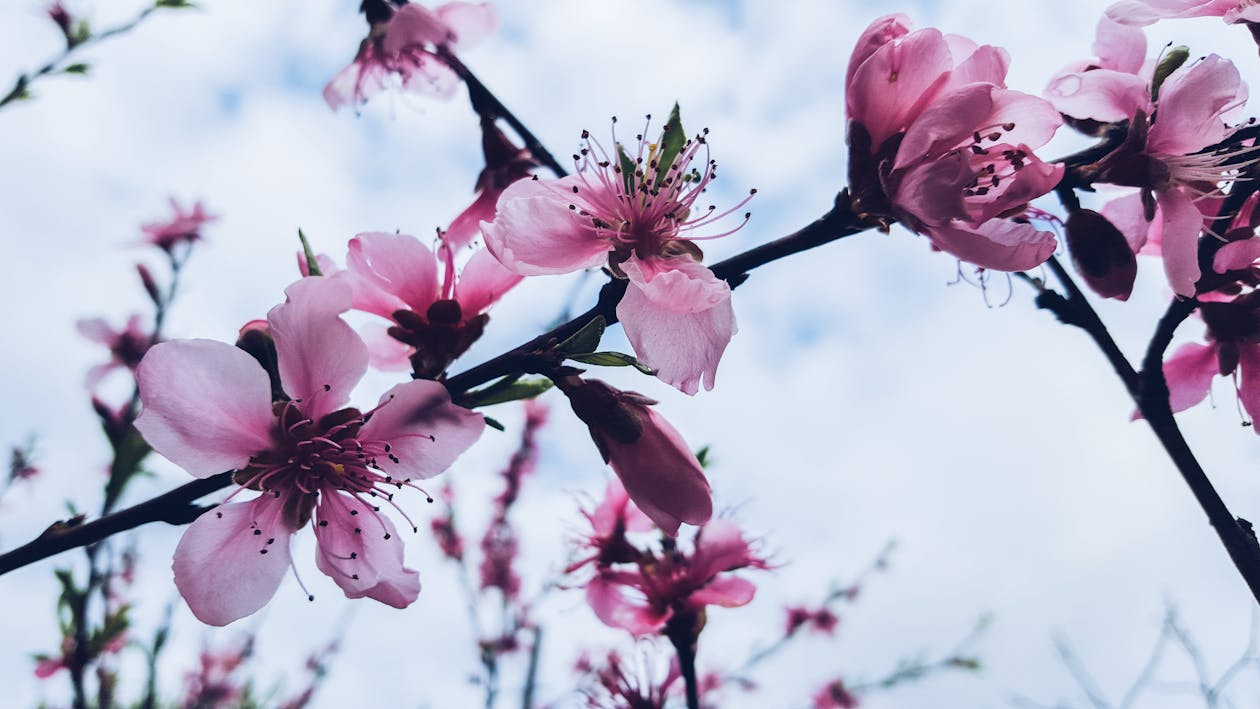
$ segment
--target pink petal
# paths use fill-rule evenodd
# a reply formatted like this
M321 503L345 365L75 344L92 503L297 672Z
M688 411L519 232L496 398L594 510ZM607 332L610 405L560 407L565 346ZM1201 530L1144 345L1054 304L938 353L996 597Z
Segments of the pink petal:
M404 608L416 600L420 590L419 573L405 567L403 557L404 547L395 527L389 518L374 511L372 506L337 492L325 490L321 495L316 511L315 533L318 546L316 559L318 568L336 582L348 598L368 597L397 608Z
M188 527L176 548L173 565L175 584L195 616L204 623L221 626L253 613L270 601L291 563L289 543L292 532L282 521L283 506L278 498L266 495L250 502L225 504L203 514Z
M1171 409L1174 413L1186 410L1204 400L1209 394L1212 380L1219 372L1218 347L1214 344L1187 343L1179 348L1172 356L1167 358L1163 365L1164 374L1169 388Z
M1004 84L1010 61L1010 57L1006 50L989 45L977 46L969 40L965 41L972 46L965 52L959 46L955 35L945 35L956 66L950 73L948 80L941 88L941 94L972 83L987 83L1000 86Z
M1243 407L1253 421L1260 416L1260 346L1249 344L1239 344L1239 376L1238 395Z
M445 99L452 97L462 81L457 74L441 59L426 51L408 50L397 58L394 66L401 78L403 89L422 95Z
M501 190L485 190L478 193L474 201L450 223L443 235L444 241L455 251L466 247L481 234L480 229L480 223L492 221L494 217L498 200L502 192Z
M1108 17L1118 23L1143 26L1151 24L1162 18L1182 18L1217 15L1223 15L1228 7L1238 5L1240 0L1121 0L1109 6L1106 12Z
M340 315L350 309L352 301L352 287L341 279L325 277L302 278L286 289L287 302L270 309L267 320L276 346L280 377L286 392L293 398L302 402L302 412L315 420L337 409L347 401L352 390L367 369L369 357L366 345Z
M455 37L451 44L453 48L466 49L474 47L499 29L501 19L491 3L451 2L436 8L434 12L450 29Z
M996 87L990 84L977 83L968 85L941 96L923 111L906 132L897 154L893 169L900 169L911 163L940 155L957 147L962 144L971 142L971 137L978 127L994 125L987 120L992 112L994 104L993 97Z
M1102 68L1135 75L1141 72L1146 62L1147 43L1144 31L1132 25L1120 24L1104 14L1097 24L1093 49Z
M444 44L452 37L452 29L434 12L418 3L409 3L397 11L389 21L383 45L384 51L389 55L395 55L410 47Z
M913 165L899 175L900 179L891 195L895 209L912 215L909 225L920 231L925 225L931 227L948 225L952 220L964 220L969 218L962 191L975 180L975 173L970 158L959 151L955 151L937 159L933 159Z
M513 183L505 189L499 200L494 222L481 224L487 246L506 268L524 275L560 274L595 267L605 263L610 244L593 235L589 223L568 207L580 198L571 191L575 186L580 190L588 185L581 175L555 180L522 179Z
M845 86L851 86L854 74L860 66L864 62L882 46L909 33L912 27L912 23L906 15L898 13L884 16L877 19L868 26L856 43L850 58L846 73Z
M665 418L649 407L642 407L642 433L635 442L625 443L608 436L602 439L603 449L611 466L634 502L660 529L671 536L676 535L681 523L703 524L712 517L711 491L703 470L679 433Z
M753 556L750 544L744 537L739 527L727 519L718 519L711 522L703 527L698 536L691 564L691 571L700 579L711 579L721 573L761 563Z
M1260 6L1251 5L1246 7L1240 2L1237 6L1226 11L1222 18L1228 23L1233 24L1246 22L1251 23L1260 23Z
M244 467L252 456L271 447L270 432L275 420L271 405L271 388L268 375L256 361L242 350L223 343L207 340L183 340L158 344L150 349L137 369L137 379L143 410L134 424L154 450L198 478Z
M1033 200L1051 191L1062 179L1065 169L1062 164L1043 162L1032 155L1027 163L1012 176L1002 180L997 187L991 187L989 193L982 198L976 197L967 200L968 213L965 221L977 225L1007 213L1015 213ZM987 148L992 152L1000 152L1009 146L998 145ZM1017 148L1031 154L1031 149L1022 145Z
M629 600L624 593L624 586L611 580L604 575L598 575L589 582L586 589L588 602L595 614L605 625L624 629L636 636L653 635L662 628L671 614L668 610L657 612L650 608L645 602L635 603Z
M356 105L364 103L372 97L385 89L391 73L380 61L373 49L369 48L332 78L323 90L323 96L328 106L335 111L345 105Z
M752 601L755 595L756 587L751 581L735 576L723 576L713 580L703 588L691 594L688 600L692 604L700 606L709 605L715 605L723 607L740 607Z
M1046 88L1045 95L1054 108L1064 114L1082 119L1091 119L1103 122L1116 122L1132 118L1139 109L1150 110L1150 102L1147 80L1133 74L1105 69L1097 69L1089 71L1061 74L1052 79Z
M983 134L986 126L1000 126L1002 134L1001 141L1012 145L1041 146L1051 139L1064 121L1052 105L1043 98L1022 92L1004 89L998 89L993 92L992 112L974 129ZM1007 131L1005 125L1013 126Z
M1145 219L1140 193L1134 192L1131 194L1113 199L1102 208L1101 212L1125 237L1134 253L1151 254L1151 249L1158 256L1158 238L1154 245L1148 245L1148 239L1153 223ZM1162 237L1162 227L1159 230Z
M483 416L453 404L445 387L433 381L416 380L394 386L382 396L379 407L360 431L360 440L388 443L397 462L386 456L379 457L376 464L388 473L401 479L428 478L443 472L468 448L477 440L485 426Z
M1055 251L1057 243L1052 233L1038 230L1030 224L1004 219L992 219L977 227L973 228L959 221L947 226L929 228L926 233L934 246L962 260L984 268L1003 271L1021 271L1031 269L1045 262Z
M919 113L937 82L946 78L946 72L953 68L948 45L938 30L928 28L914 32L900 39L880 46L855 72L845 92L849 118L861 124L870 133L873 147L877 148L889 137L904 130Z
M465 320L486 311L506 293L523 279L521 275L505 268L489 250L479 249L469 260L461 272L456 285L456 299L460 304Z
M110 347L114 345L120 335L102 318L86 318L76 321L76 328L81 336L91 341Z
M593 530L598 536L606 537L621 529L625 531L640 532L651 531L652 522L631 500L620 480L615 477L608 480L603 500L589 516Z
M378 322L366 323L360 328L359 333L369 351L369 361L371 366L382 371L405 371L411 368L410 356L414 352L413 348L388 335L388 327Z
M1224 273L1230 270L1239 270L1251 267L1260 257L1260 238L1250 238L1228 243L1219 249L1214 258L1213 267L1216 273Z
M1195 296L1195 286L1201 274L1198 261L1198 238L1204 219L1196 206L1192 197L1179 188L1173 188L1156 193L1156 197L1162 217L1162 238L1161 249L1166 273L1170 284L1176 294L1187 297Z
M643 261L633 257L622 265L631 283L617 308L618 317L639 359L655 370L659 378L686 393L695 394L702 382L707 390L712 389L721 356L737 329L730 301L730 289L726 282L716 278L708 268L686 256L658 259L645 266Z
M438 264L433 252L416 238L408 235L383 233L362 233L351 239L347 256L347 270L354 275L355 299L354 307L389 318L395 310L408 309L423 314L439 297Z
M1238 69L1229 61L1214 53L1193 64L1180 68L1169 76L1161 88L1157 116L1150 130L1147 145L1149 150L1155 153L1174 156L1192 153L1224 139L1230 131L1223 118L1224 113L1235 107L1245 95Z

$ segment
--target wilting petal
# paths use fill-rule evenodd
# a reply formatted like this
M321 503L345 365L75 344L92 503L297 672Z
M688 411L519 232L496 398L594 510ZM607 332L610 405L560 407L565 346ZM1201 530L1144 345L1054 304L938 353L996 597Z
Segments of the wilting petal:
M364 233L352 238L348 245L347 270L353 274L355 283L354 308L391 318L393 312L400 309L409 309L423 314L439 296L438 267L436 258L430 249L413 236L387 233Z
M659 378L686 393L695 394L702 382L710 391L714 384L717 368L725 348L737 330L728 285L714 276L708 268L688 257L682 256L667 260L656 260L651 266L643 267L637 258L624 263L623 268L632 281L617 308L618 317L639 359L655 370Z
M351 308L352 290L349 284L338 278L311 277L300 279L286 289L287 302L271 309L268 315L269 327L276 346L280 377L286 391L293 399L302 401L301 410L315 420L336 409L347 401L353 388L367 370L369 357L366 345L340 315Z
M1162 235L1161 250L1165 270L1172 289L1179 295L1189 297L1195 295L1195 286L1201 274L1198 262L1198 238L1203 222L1203 217L1191 197L1178 187L1156 193L1162 217Z
M1057 243L1052 233L1038 230L1030 224L1003 219L993 219L975 228L969 227L963 221L940 227L931 227L926 233L934 246L962 260L984 268L1003 271L1021 271L1031 269L1045 262L1055 251Z
M595 614L605 625L624 629L634 635L639 636L654 634L662 628L671 614L669 610L655 611L644 602L635 603L626 597L624 585L611 580L607 574L601 574L592 579L587 585L586 589L588 602Z
M855 72L845 92L849 118L863 125L870 134L873 146L877 148L889 137L904 130L923 108L930 92L953 66L947 44L939 31L930 28L914 32L900 39L880 46Z
M453 48L470 49L498 30L500 23L498 14L491 3L452 2L435 8L434 13L453 32L454 38L450 43Z
M1180 68L1169 76L1161 88L1157 117L1149 132L1147 147L1152 152L1173 156L1190 154L1224 139L1230 133L1223 114L1237 106L1243 87L1238 69L1229 61L1212 53L1194 64Z
M605 262L609 244L594 235L590 223L568 207L580 196L572 192L573 187L591 189L580 175L548 181L528 179L518 180L505 189L499 200L494 222L481 225L488 247L504 266L523 275L561 274L598 266Z
M689 602L695 606L714 605L725 607L740 607L752 601L755 595L756 588L754 584L746 579L735 576L724 576L715 579L689 597Z
M484 416L453 404L445 387L433 381L416 380L394 386L382 396L380 405L360 432L360 440L389 443L391 456L378 456L377 466L399 479L428 478L445 471L453 461L477 440L485 426Z
M471 257L461 272L456 287L456 299L460 304L464 317L470 318L487 310L507 292L522 280L523 276L504 267L490 251L481 249Z
M271 447L270 431L275 419L271 405L269 376L254 359L240 349L216 341L193 339L158 344L149 350L137 369L137 379L143 410L134 424L153 449L195 476L202 477L244 467L251 456Z
M1210 344L1187 343L1179 348L1175 353L1164 362L1163 368L1170 395L1170 406L1173 413L1186 410L1202 401L1208 396L1213 378L1219 373L1218 354L1218 346Z
M318 546L316 559L318 568L336 582L348 598L368 597L397 608L404 608L416 600L420 590L419 573L403 565L403 544L391 519L374 511L372 506L337 492L324 491L316 510L315 534Z
M266 495L250 502L225 504L201 515L186 530L175 551L173 565L175 584L195 616L207 624L221 626L254 613L270 600L291 563L289 544L292 531L282 521L282 504L277 498Z

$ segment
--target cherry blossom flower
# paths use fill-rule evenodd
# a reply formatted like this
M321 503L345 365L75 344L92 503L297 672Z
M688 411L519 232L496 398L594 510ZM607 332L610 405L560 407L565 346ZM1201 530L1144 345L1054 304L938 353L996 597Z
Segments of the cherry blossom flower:
M80 335L109 349L111 361L92 367L87 376L87 387L92 390L112 371L123 368L130 370L134 370L153 343L153 336L145 330L141 315L131 315L122 330L114 329L106 320L99 318L82 319L75 323Z
M208 223L214 221L219 217L207 213L200 201L196 202L190 210L186 210L172 197L170 203L173 214L167 221L147 223L141 226L145 242L156 246L169 254L173 253L176 247L182 245L190 245L202 239L201 230Z
M634 654L628 657L615 650L608 650L601 665L596 665L584 652L576 664L576 672L584 677L581 688L590 709L666 709L685 699L685 689L677 658L664 659L661 646L649 643L639 643ZM722 676L712 672L705 672L699 679L697 687L702 709L716 709L719 705L714 695L722 689Z
M586 554L565 568L566 573L571 573L585 566L592 564L599 568L607 567L618 563L631 563L638 560L640 553L628 540L627 533L646 532L653 530L653 522L631 500L624 487L618 479L612 478L607 484L603 500L592 510L582 512L590 524L591 532L582 539L578 546Z
M813 609L801 606L788 607L786 612L787 616L785 635L790 637L803 628L807 628L815 632L828 635L833 635L839 619L832 611L825 607L821 607Z
M393 321L385 337L372 334L372 364L383 369L402 369L410 365L418 377L436 378L481 335L489 318L486 311L523 278L504 268L492 254L482 248L474 251L457 275L454 250L443 240L436 255L415 237L401 234L363 233L350 240L346 271L341 274L352 285L355 309L375 314ZM439 262L443 273L439 278Z
M329 82L323 92L326 103L335 111L344 105L360 106L385 89L398 84L404 91L448 99L458 86L459 78L438 53L440 49L452 50L470 48L495 31L499 22L497 14L489 3L451 2L431 10L417 3L408 3L397 9L388 3L373 3L373 10L368 14L369 34L361 43L355 59Z
M516 145L499 129L493 120L483 117L481 121L482 129L482 143L485 165L476 182L476 196L473 202L454 219L443 234L443 241L455 250L466 247L481 234L480 225L483 221L493 221L498 201L505 189L514 182L530 176L530 171L540 165L529 150Z
M335 279L317 277L301 279L286 290L287 301L271 310L267 320L277 356L279 379L291 399L273 403L269 374L246 352L219 342L204 340L169 341L152 348L137 371L143 410L135 425L153 449L198 478L230 469L241 488L262 492L254 500L224 504L198 518L186 531L174 554L174 582L196 616L204 622L221 626L257 611L272 597L290 563L289 541L293 533L314 519L318 566L351 598L368 597L399 608L408 605L419 595L418 573L403 566L403 547L391 520L378 512L382 501L394 506L393 492L441 472L478 438L485 423L480 415L454 406L442 385L421 379L394 386L367 412L345 406L352 388L368 368L366 345L339 316L351 307L351 288Z
M555 380L558 387L566 394L575 413L586 424L598 449L617 475L632 500L666 534L675 535L681 523L704 524L712 515L711 491L701 465L675 428L651 407L656 402L637 393L618 390L599 380L583 380L575 376Z
M858 698L845 685L842 680L835 680L822 688L813 697L813 709L857 709L860 705Z
M728 285L699 262L703 255L695 241L726 236L739 228L702 236L696 233L741 210L748 198L727 210L701 206L700 199L716 175L716 163L710 159L705 133L682 142L680 124L671 120L652 144L639 135L637 149L628 151L614 138L611 152L585 131L576 174L558 179L518 180L503 191L493 221L481 224L487 245L507 268L523 275L559 274L607 265L616 277L627 281L627 291L615 310L636 355L664 381L691 395L702 385L712 390L719 360L736 329ZM675 155L662 146L675 145Z
M1007 216L1021 212L1030 200L1048 192L1060 181L1064 168L1039 160L1032 151L1049 140L1063 120L1043 99L1005 88L1008 57L1004 50L929 28L913 31L905 15L888 15L873 22L858 41L847 69L846 90L850 152L850 187L855 206L865 217L893 217L912 231L927 236L934 247L983 268L1008 271L1025 270L1046 261L1057 246L1053 234Z
M1153 86L1154 63L1138 61L1145 52L1146 40L1140 29L1121 27L1104 18L1100 23L1095 48L1099 53L1098 65L1107 68L1066 71L1051 81L1046 94L1056 107L1068 115L1105 121L1126 119L1130 122L1125 143L1091 167L1098 181L1140 188L1137 195L1113 200L1102 213L1127 235L1135 253L1143 248L1149 238L1155 237L1170 285L1177 295L1194 296L1200 275L1198 244L1205 214L1212 215L1214 202L1205 198L1219 195L1219 184L1230 180L1252 160L1243 158L1253 149L1204 150L1228 139L1234 131L1227 120L1239 112L1248 93L1234 64L1214 54L1175 68L1157 88ZM1135 78L1144 91L1134 91Z
M1260 22L1260 7L1255 0L1120 0L1106 9L1106 16L1112 20L1119 23L1142 26L1151 24L1161 19L1219 16L1229 23L1249 23Z

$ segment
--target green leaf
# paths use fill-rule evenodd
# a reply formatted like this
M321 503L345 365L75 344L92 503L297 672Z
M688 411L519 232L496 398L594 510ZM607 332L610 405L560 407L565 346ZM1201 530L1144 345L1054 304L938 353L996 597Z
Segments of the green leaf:
M619 163L626 194L630 195L634 193L635 187L635 181L636 163L626 152L622 146L618 143L617 148Z
M486 425L501 432L507 431L504 425L496 419L488 416L483 416Z
M696 451L695 456L701 467L706 469L712 464L711 455L711 449L709 445L706 445Z
M479 391L469 392L466 396L469 408L475 408L526 399L532 399L552 388L553 384L548 378L536 378L510 382L505 386L494 384Z
M1152 82L1152 101L1157 101L1160 89L1166 79L1189 59L1189 49L1183 45L1171 49L1165 53L1157 65Z
M79 45L89 40L92 36L91 24L85 19L81 19L76 22L71 31L67 36L67 42L71 47Z
M657 160L656 176L654 186L659 188L668 174L670 168L680 153L686 142L686 137L681 123L679 103L675 102L669 116L661 142L658 147L659 153Z
M62 71L63 73L70 74L87 74L90 67L90 65L86 63L77 63L66 66Z
M563 355L584 354L593 352L599 345L607 325L605 318L601 315L591 320L573 335L559 344L556 350Z
M654 375L655 371L640 362L634 356L618 352L608 351L606 352L597 352L569 355L568 359L591 365L619 367L626 366L632 366L641 372L648 375Z
M197 7L193 3L186 0L156 0L154 4L154 8L166 8L170 9L189 8Z
M323 275L318 263L317 259L303 231L299 227L298 232L299 239L301 243L307 265L308 273L312 276L321 276Z

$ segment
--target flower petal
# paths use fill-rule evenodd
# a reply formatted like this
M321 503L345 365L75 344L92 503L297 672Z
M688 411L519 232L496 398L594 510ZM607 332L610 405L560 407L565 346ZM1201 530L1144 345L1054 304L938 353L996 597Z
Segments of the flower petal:
M460 304L465 320L487 310L507 292L522 280L523 276L505 268L491 252L485 249L479 249L468 261L459 276L456 286L456 299Z
M405 371L411 368L410 356L414 352L413 348L389 335L387 326L378 322L370 322L360 328L359 333L369 351L369 360L372 367L384 371Z
M494 222L481 224L488 248L506 268L524 275L560 274L598 266L605 262L609 244L594 235L589 223L568 207L580 197L572 192L574 187L592 189L580 174L556 180L521 179L513 183L505 189L499 200Z
M315 533L318 546L316 560L318 568L334 580L348 598L368 597L397 608L405 608L417 599L420 589L419 573L404 566L402 542L392 521L366 503L335 491L326 490L321 494L315 515Z
M947 78L946 73L953 68L948 44L939 31L929 28L914 32L904 37L880 46L855 72L847 87L846 98L849 118L865 127L870 134L873 148L878 149L887 138L904 130L922 109L938 81Z
M175 584L197 618L207 624L221 626L254 613L270 600L291 563L289 544L292 531L282 521L283 506L277 498L265 495L250 502L225 504L201 515L186 530L175 551L173 565Z
M369 358L367 347L350 326L339 317L351 308L353 288L341 278L310 277L299 280L286 289L287 302L270 309L267 320L276 346L280 377L286 392L296 400L302 400L301 410L315 420L347 402L352 389L367 370Z
M1238 396L1244 408L1253 421L1252 429L1256 428L1254 421L1260 417L1260 346L1253 344L1240 344L1239 348L1239 367L1240 373L1238 389Z
M1163 368L1170 395L1170 406L1173 413L1186 410L1204 400L1210 392L1212 380L1219 372L1218 347L1214 344L1187 343L1179 348L1174 354L1165 360Z
M354 307L388 318L398 309L409 309L423 315L439 296L438 263L432 251L412 235L386 233L364 233L355 236L348 244L347 269L353 276L352 283L355 289Z
M637 603L630 600L625 593L626 585L617 582L610 574L599 574L587 584L586 592L588 602L597 617L606 625L623 629L637 636L651 635L659 631L672 613L667 609L658 612L653 610L645 601Z
M1200 61L1174 71L1164 82L1160 91L1157 117L1149 132L1147 145L1149 151L1172 156L1186 155L1223 140L1231 132L1224 119L1224 114L1234 108L1245 95L1239 72L1233 63L1212 53Z
M250 457L271 447L270 432L275 420L271 405L269 376L255 360L243 351L223 343L207 340L182 340L158 344L150 349L137 369L137 381L143 410L134 424L154 450L199 478L246 466Z
M454 40L450 42L452 48L467 49L474 47L499 29L501 19L491 3L451 2L436 8L434 12L438 18L446 24L454 35Z
M1004 219L992 219L977 227L971 227L962 222L955 222L946 226L929 228L926 233L934 246L962 260L984 268L1011 272L1031 269L1045 262L1055 251L1057 243L1052 233L1038 230L1031 224Z
M1180 296L1190 297L1196 294L1195 286L1201 274L1198 261L1198 238L1203 222L1203 216L1195 205L1193 198L1182 190L1176 187L1156 193L1156 197L1162 217L1162 233L1161 250L1165 271L1172 289Z
M360 440L388 443L393 457L378 457L377 465L388 473L401 479L428 478L444 471L480 437L485 425L483 416L453 404L445 387L433 381L416 380L394 386L382 396L379 406L361 430Z
M897 13L881 17L872 22L866 29L855 44L846 72L845 86L850 86L853 81L853 77L858 68L882 46L910 33L912 26L911 20L905 14Z
M715 579L699 590L691 594L688 600L691 604L700 606L707 605L715 605L723 607L740 607L752 601L755 595L756 587L751 581L735 576L723 576Z

